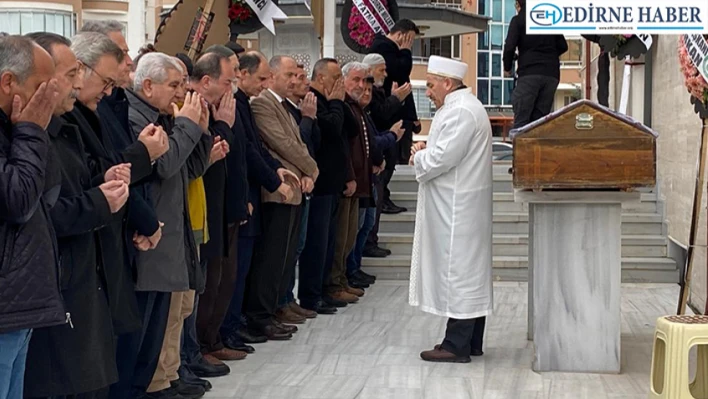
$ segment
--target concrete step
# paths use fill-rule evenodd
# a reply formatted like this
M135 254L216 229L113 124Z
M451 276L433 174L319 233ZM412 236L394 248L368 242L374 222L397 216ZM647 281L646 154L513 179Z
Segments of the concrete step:
M673 259L664 258L622 257L622 281L639 283L643 282L664 283L677 283L679 279L679 272ZM381 279L408 279L410 271L410 256L392 256L383 259L363 258L362 265L364 271L375 275ZM507 281L528 281L527 257L523 256L494 256L493 261L493 273L496 280Z
M629 257L666 257L668 240L660 235L627 235L622 237L622 245L621 250L622 256ZM498 256L526 256L528 253L528 234L495 234L493 237L493 255ZM379 236L379 243L381 247L391 250L393 255L409 255L412 251L413 233L381 233Z
M663 234L663 223L661 215L649 213L627 213L622 215L622 235L659 235ZM493 234L519 234L528 233L528 214L519 212L504 212L502 213L494 213L493 218ZM383 233L412 233L414 230L415 216L415 212L410 211L395 215L382 215L379 230Z
M493 195L493 208L494 212L528 212L528 203L514 202L514 196L513 192L495 192ZM656 202L657 196L651 192L647 194L641 194L641 202L629 202L623 203L623 212L630 213L658 213L661 209L661 204ZM417 200L417 192L391 192L391 198L396 205L404 207L411 211L416 210Z

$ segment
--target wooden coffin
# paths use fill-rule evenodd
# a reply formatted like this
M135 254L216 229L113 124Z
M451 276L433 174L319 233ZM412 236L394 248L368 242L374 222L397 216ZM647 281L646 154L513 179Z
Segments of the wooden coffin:
M515 189L528 189L532 190L559 189L579 190L588 189L625 190L642 187L653 187L656 183L656 133L639 122L588 100L580 100L528 125L510 132L513 142L513 185Z

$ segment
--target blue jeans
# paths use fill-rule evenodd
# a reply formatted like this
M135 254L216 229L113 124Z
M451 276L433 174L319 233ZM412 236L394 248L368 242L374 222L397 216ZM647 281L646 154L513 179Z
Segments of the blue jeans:
M298 245L295 258L298 260L305 246L307 235L308 215L309 217L310 199L303 198L302 216L300 223L301 228ZM283 307L288 304L292 303L295 299L293 294L295 283L295 274L294 272L286 297L279 298L279 307Z
M0 399L22 399L24 382L25 369L28 347L32 330L28 329L21 330L0 334Z
M370 207L368 208L361 208L359 212L359 229L356 240L355 246L351 253L347 256L347 277L350 277L361 269L361 265L363 254L363 250L366 244L369 235L375 224L376 218L376 207Z

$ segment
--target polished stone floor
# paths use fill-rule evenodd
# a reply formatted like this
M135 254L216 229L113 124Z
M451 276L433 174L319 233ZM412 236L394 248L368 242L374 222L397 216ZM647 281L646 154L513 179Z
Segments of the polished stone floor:
M266 343L256 346L257 352L245 360L229 363L233 371L229 376L211 380L214 388L205 398L284 399L310 398L325 399L541 399L647 399L654 323L657 317L674 313L678 297L678 286L672 285L626 284L622 286L622 371L620 375L605 375L554 373L536 373L531 370L533 346L526 338L527 289L525 283L495 283L495 314L488 319L485 342L485 355L469 364L433 364L420 361L419 352L430 348L441 340L445 322L443 318L425 314L407 305L408 282L382 281L374 285L360 302L341 310L336 316L320 316L304 325L291 341Z

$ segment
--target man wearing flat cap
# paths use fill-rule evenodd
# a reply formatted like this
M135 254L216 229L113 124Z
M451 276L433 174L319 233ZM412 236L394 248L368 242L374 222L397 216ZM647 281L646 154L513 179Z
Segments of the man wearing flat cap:
M410 280L410 304L426 312L449 318L444 340L433 349L420 354L425 361L465 363L471 361L470 356L481 356L485 322L493 307L492 282L492 129L486 112L480 101L462 82L467 72L467 64L442 57L433 56L428 60L427 93L437 110L430 129L427 143L416 143L413 147L411 160L419 186Z

